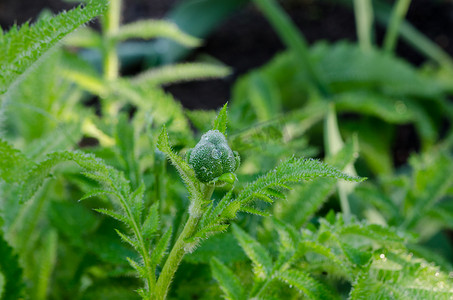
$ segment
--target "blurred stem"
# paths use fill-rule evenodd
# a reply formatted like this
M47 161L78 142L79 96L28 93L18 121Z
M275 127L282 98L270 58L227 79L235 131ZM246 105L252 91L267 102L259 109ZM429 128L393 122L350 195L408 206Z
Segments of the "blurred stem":
M182 231L174 245L167 259L157 282L156 291L156 299L162 300L166 299L169 288L174 275L182 259L186 252L185 248L186 244L185 240L190 237L195 233L199 221L202 215L201 211L203 202L211 199L211 197L215 187L214 185L203 185L202 188L203 199L194 199L189 210L189 217Z
M332 156L339 152L343 148L344 144L341 138L337 121L335 107L333 103L329 103L329 109L325 119L324 130L324 142L327 156ZM338 182L337 186L340 203L344 218L345 222L349 222L351 214L348 198L348 186L343 182Z
M108 82L114 82L119 76L119 61L116 46L116 42L114 38L118 31L120 26L122 0L110 0L108 8L103 18L102 25L104 54L103 59L104 79ZM112 116L117 115L118 107L112 102L104 104L105 109L108 114Z
M370 0L354 0L354 9L356 24L356 28L359 42L360 46L363 51L370 51L372 48L372 41L373 19L373 11L372 4Z
M395 46L397 41L399 28L402 21L405 17L409 7L411 0L398 0L394 6L392 12L391 17L385 37L384 42L384 50L389 53L394 51Z

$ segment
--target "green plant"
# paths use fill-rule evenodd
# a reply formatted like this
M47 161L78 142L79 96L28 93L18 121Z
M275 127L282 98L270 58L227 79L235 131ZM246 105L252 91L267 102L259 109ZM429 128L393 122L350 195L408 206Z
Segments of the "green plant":
M275 1L255 0L289 48L264 66L237 80L228 115L226 105L219 111L187 111L161 86L175 82L225 76L229 68L204 62L168 65L144 71L132 77L121 77L118 48L126 39L166 37L192 47L201 43L166 21L140 21L123 25L119 22L121 1L92 1L71 11L2 33L0 47L1 59L5 66L0 72L2 76L0 151L0 299L271 299L450 299L453 294L453 249L447 230L452 228L453 131L449 126L443 135L440 120L452 116L452 107L446 100L452 89L439 76L432 76L379 49L372 39L370 19L363 21L361 46L350 43L309 45ZM392 136L400 124L413 123L422 145L420 153L411 155L408 166L392 165ZM84 47L102 53L102 72L73 51ZM104 11L101 34L87 27L74 31L77 26ZM396 26L403 23L401 11L395 14L388 40L395 39ZM190 128L190 124L199 130L195 134ZM61 43L56 42L72 31ZM324 154L325 164L318 159Z

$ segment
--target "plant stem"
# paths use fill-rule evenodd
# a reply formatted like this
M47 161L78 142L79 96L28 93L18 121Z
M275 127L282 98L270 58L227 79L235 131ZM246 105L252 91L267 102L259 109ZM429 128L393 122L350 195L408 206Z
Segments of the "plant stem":
M107 10L103 18L102 27L104 35L103 36L103 52L104 50L103 60L104 78L107 82L111 82L115 80L119 77L119 61L116 48L116 42L114 38L118 31L120 26L122 0L110 0ZM117 106L112 102L104 103L106 113L112 116L116 115L118 110Z
M327 156L332 156L334 155L343 148L344 144L341 138L341 135L339 131L337 118L336 117L335 107L333 103L329 103L329 110L325 119L324 130L324 142ZM345 222L349 221L351 213L348 198L348 188L345 182L340 182L337 184L338 190L338 194L340 199L340 203L344 218Z
M372 5L370 0L354 0L354 9L356 24L356 28L360 46L363 51L370 51L372 48L372 40L373 18L373 10Z
M166 298L170 284L177 269L185 253L186 239L193 235L197 228L198 222L201 217L200 213L203 200L209 200L211 197L214 190L214 185L203 185L202 191L203 193L204 199L194 199L190 211L189 218L186 223L183 230L174 245L167 259L157 282L156 293L157 299L162 300Z
M113 38L117 33L119 29L120 23L121 4L121 0L111 0L103 20L104 44L104 58L103 62L104 68L104 78L108 80L114 80L118 77L119 71L119 63L116 48L116 44Z
M395 46L397 41L399 28L402 21L405 17L410 4L412 0L398 0L398 2L394 5L391 17L385 37L384 42L384 50L389 53L394 51Z

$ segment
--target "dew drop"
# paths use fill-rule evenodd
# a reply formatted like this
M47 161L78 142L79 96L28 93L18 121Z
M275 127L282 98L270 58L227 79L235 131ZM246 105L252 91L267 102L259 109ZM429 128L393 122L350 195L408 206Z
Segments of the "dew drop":
M437 277L441 274L438 272L436 272L435 275Z
M293 288L293 285L288 286L291 288Z
M385 259L385 254L381 253L383 254L380 254L380 258L383 259Z
M212 158L217 159L221 158L220 157L220 152L218 150L214 149L213 149L211 153Z

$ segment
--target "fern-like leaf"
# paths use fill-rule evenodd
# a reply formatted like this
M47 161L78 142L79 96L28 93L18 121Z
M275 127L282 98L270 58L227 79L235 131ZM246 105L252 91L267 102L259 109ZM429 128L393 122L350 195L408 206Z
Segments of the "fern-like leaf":
M172 230L170 227L161 238L155 247L151 255L151 269L154 270L158 264L159 265L160 265L166 253L166 251L169 245L172 234Z
M118 32L114 37L115 39L123 41L128 39L135 38L145 39L162 38L166 38L171 39L185 46L190 47L195 47L201 44L200 40L183 32L174 24L170 22L161 20L141 20L121 26Z
M337 169L329 166L316 160L310 159L300 159L292 158L282 163L273 170L267 173L252 183L246 186L237 197L237 201L239 201L244 205L252 201L256 198L255 194L262 194L266 195L269 191L268 189L283 184L298 182L305 180L310 180L318 178L327 177L359 182L364 179L347 175L341 172Z
M130 222L123 214L115 212L111 210L105 209L96 209L94 210L100 213L111 217L125 224L130 228L132 224Z
M253 262L254 272L258 278L264 279L271 274L272 268L272 260L269 254L265 248L255 240L239 227L233 223L233 233L235 237L246 254Z
M0 94L5 93L9 86L48 50L69 33L75 30L76 28L102 13L106 7L106 1L100 0L93 0L88 2L85 8L80 6L67 12L64 12L54 17L44 18L32 25L24 24L19 28L15 26L5 33L0 32L0 64L2 67L0 74Z
M226 299L231 300L238 300L245 299L245 295L243 287L241 283L234 273L226 266L220 261L215 257L211 259L210 264L212 272L213 277L217 280L223 292Z
M184 182L190 194L193 199L203 199L203 195L201 194L201 190L199 182L196 178L194 171L190 167L185 161L172 150L168 140L168 135L165 127L164 126L158 139L158 145L159 150L166 154L170 161L175 166Z
M32 164L25 155L18 150L14 148L5 141L0 138L0 166L1 164L0 173L0 178L7 182L19 182L25 177L26 171Z
M306 273L298 270L291 269L278 273L277 278L281 280L287 284L292 288L293 286L302 292L307 296L307 298L316 300L319 299L336 299L331 292L329 287L323 284L316 280Z
M144 222L143 223L141 230L143 235L144 240L149 240L151 237L157 230L159 226L159 217L158 208L159 204L155 203L150 207L149 212Z
M229 68L221 65L202 63L184 63L180 64L170 65L157 68L153 68L138 75L132 79L132 83L136 86L151 85L157 86L187 81L206 79L221 78L229 75L231 72Z

